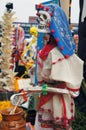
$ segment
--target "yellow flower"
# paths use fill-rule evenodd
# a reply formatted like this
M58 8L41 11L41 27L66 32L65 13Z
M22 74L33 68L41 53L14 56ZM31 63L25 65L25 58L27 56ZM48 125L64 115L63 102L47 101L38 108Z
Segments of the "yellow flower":
M11 108L13 106L10 101L0 101L0 111L7 108ZM0 113L0 122L2 119L2 115Z

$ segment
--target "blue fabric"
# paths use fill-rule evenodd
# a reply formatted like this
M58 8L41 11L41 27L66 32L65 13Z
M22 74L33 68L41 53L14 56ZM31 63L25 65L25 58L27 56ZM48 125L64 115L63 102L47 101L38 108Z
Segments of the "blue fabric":
M37 45L37 49L40 50L44 47L44 37L46 33L42 32L38 32L38 36Z
M54 38L59 38L59 41L57 45L58 45L58 48L62 47L65 49L61 50L61 52L64 56L69 55L69 56L73 54L75 51L76 46L73 39L71 31L69 25L67 18L64 11L57 5L56 4L52 4L47 6L49 6L49 7L53 12L53 14L51 22L50 30L54 29L52 30L56 31L53 33Z
M45 7L49 7L49 11L47 12L52 13L53 13L53 15L51 19L50 26L50 31L54 30L55 31L51 34L53 35L55 39L58 38L59 38L59 42L57 43L57 47L60 49L61 52L64 56L68 55L70 56L75 52L76 44L74 42L71 31L69 25L67 18L65 14L65 13L61 7L58 6L60 5L54 4L47 4L43 6ZM43 44L43 38L44 34L41 33L43 32L39 33L38 42L39 51L41 48L42 50ZM63 49L62 51L60 48L64 48Z

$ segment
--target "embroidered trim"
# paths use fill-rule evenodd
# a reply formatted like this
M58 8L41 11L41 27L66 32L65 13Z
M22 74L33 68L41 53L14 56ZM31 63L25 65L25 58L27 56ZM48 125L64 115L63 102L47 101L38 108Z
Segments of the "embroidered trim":
M68 87L66 88L70 91L76 92L80 90L80 88L76 89L68 88Z
M47 57L50 51L57 46L57 44L53 42L52 42L49 44L45 45L43 49L39 52L39 56L42 60L46 60Z
M66 118L66 106L65 101L63 95L61 95L62 102L63 106L63 121L66 128L67 123L66 120L67 116Z
M59 62L65 59L66 58L60 58L58 59L54 62L52 62L52 65L57 63L58 62Z
M38 120L41 124L41 127L44 128L53 128L57 129L60 128L64 130L68 130L68 129L70 126L71 119L67 119L66 117L65 121L66 119L66 127L64 123L63 124L64 118L62 118L58 117L59 121L60 122L56 122L56 119L48 120L43 120L42 117L42 113L38 115ZM44 109L44 111L45 111L45 110ZM54 122L54 120L55 120L55 121Z

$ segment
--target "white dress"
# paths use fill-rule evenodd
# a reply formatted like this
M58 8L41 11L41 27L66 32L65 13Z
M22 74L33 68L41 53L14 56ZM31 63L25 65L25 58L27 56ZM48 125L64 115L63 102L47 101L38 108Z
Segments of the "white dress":
M41 95L39 102L39 106L38 111L36 118L35 126L35 130L52 130L60 128L66 128L66 130L70 127L72 120L74 119L75 111L74 97L78 96L81 83L81 82L83 78L83 61L75 54L74 54L67 59L65 59L56 46L55 48L50 51L47 58L43 61L42 59L38 58L38 80L39 82L46 81L50 87L57 88L66 89L70 92L67 94L54 94L50 93L47 95Z

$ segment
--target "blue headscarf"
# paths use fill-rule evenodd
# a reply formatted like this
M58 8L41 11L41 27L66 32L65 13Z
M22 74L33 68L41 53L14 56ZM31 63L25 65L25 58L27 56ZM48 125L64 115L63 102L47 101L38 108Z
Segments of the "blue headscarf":
M52 16L50 24L50 31L54 37L55 39L59 39L58 43L57 41L57 46L61 52L65 57L70 56L75 52L76 44L74 42L71 31L69 25L67 18L64 11L63 11L61 7L60 7L56 4L47 4L43 6L45 7L44 8L48 7L49 9L49 14L51 11L53 15ZM54 30L53 32L51 31Z
M55 39L58 38L59 38L59 42L57 43L58 47L63 55L65 56L69 55L67 56L71 56L75 51L76 46L73 39L71 31L69 25L67 18L64 11L57 5L55 4L51 4L53 5L48 5L49 7L53 12L53 14L50 25L50 31L52 32L53 29L55 31L52 33Z

